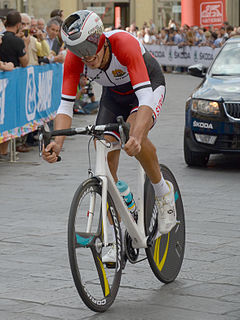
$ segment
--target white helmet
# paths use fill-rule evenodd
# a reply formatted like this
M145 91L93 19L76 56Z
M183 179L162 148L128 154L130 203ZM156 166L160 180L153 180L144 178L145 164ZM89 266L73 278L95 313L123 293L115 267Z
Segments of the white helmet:
M75 12L66 18L62 26L61 33L62 39L66 45L67 48L76 55L81 58L87 56L92 56L96 54L102 47L105 41L105 37L103 33L104 27L102 22L99 16L95 13L91 11L85 10L81 10Z

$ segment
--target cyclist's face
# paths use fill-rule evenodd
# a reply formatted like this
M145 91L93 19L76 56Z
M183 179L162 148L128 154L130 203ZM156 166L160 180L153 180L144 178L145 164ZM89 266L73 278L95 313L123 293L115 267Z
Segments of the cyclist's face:
M103 57L104 53L104 45L103 47L96 55L92 56L82 57L82 61L90 68L92 69L96 69L99 68L102 62Z

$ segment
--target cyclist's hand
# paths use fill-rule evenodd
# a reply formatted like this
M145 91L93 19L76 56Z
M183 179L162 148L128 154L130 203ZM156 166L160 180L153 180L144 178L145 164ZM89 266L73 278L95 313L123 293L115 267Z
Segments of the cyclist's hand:
M43 159L50 163L54 163L57 162L58 156L61 150L61 146L59 145L55 142L51 142L46 148L43 148L42 155Z
M141 145L139 141L135 137L131 136L130 136L128 141L127 142L124 147L125 152L130 156L136 156L141 150Z

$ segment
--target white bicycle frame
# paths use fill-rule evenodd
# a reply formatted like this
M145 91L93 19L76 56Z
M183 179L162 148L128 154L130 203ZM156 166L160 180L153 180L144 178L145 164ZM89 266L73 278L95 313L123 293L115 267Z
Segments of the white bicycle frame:
M135 248L147 248L147 237L145 233L144 222L144 189L145 173L139 162L139 165L137 181L138 188L137 193L134 198L137 204L138 216L138 220L137 224L129 211L114 181L109 168L107 160L107 154L112 151L121 149L120 143L111 143L104 140L96 140L96 164L94 176L97 176L102 182L102 215L103 223L104 241L103 245L108 247L109 243L108 239L107 216L107 193L108 191L115 205L117 212L121 218L132 240L132 246ZM92 196L90 202L89 218L87 232L90 232L91 227L92 213L94 212L95 200L94 196Z

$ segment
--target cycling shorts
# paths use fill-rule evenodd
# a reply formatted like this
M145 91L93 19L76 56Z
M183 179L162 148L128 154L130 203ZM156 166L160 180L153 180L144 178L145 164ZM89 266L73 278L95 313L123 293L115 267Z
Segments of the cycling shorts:
M116 117L123 116L125 122L130 114L138 111L138 101L137 97L134 92L129 94L121 94L114 92L113 88L107 87L103 87L103 88L98 115L96 121L96 125L102 125L110 123L117 123ZM161 108L165 97L165 86L161 85L153 90L154 96L153 123L154 125L160 113ZM113 136L119 138L117 133L113 132L105 132L105 133Z

